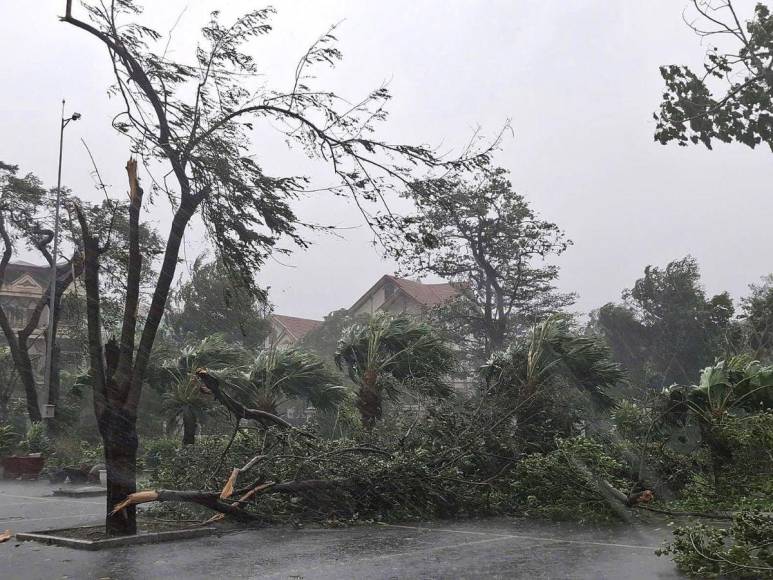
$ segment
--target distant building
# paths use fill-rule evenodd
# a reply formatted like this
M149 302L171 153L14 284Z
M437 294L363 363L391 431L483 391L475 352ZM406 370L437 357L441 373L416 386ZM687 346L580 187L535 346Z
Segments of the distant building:
M7 264L4 282L0 290L0 301L14 331L18 331L24 328L46 288L51 271L49 267L45 267L22 261L18 261ZM46 347L44 334L48 321L48 307L46 306L41 315L39 324L30 337L30 355L36 371L42 370L42 361L45 356ZM0 344L7 344L4 334L0 333Z
M436 306L455 298L461 294L459 287L447 282L441 283L425 283L399 278L389 275L384 275L361 297L350 307L350 313L354 316L365 314L369 315L379 311L384 311L396 314L400 313L419 314L428 308Z
M349 311L352 316L365 315L371 315L378 311L383 311L395 314L421 315L428 309L445 303L461 296L463 286L446 282L440 283L424 283L388 275L384 275L361 297L353 304ZM457 391L468 391L472 388L473 378L466 373L452 378L451 384Z
M296 317L280 315L272 315L270 318L271 329L269 335L266 339L265 344L266 348L277 347L292 346L302 339L306 334L317 327L322 324L322 321Z
M4 282L0 290L0 301L14 331L18 331L24 328L49 284L51 271L50 267L22 261L14 261L7 264ZM29 339L30 353L37 381L42 381L46 344L45 332L48 325L48 305L42 310L39 322ZM57 342L62 354L62 364L66 366L77 365L80 358L80 347L67 337L67 324L60 320ZM0 344L7 344L4 334L0 332Z

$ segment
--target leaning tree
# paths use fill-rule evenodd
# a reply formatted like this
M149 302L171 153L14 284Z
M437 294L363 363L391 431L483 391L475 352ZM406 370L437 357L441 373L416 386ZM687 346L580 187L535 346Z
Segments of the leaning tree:
M199 216L222 264L241 286L257 293L255 274L282 235L304 244L289 202L303 191L307 181L304 177L272 177L256 163L250 137L260 128L279 130L289 143L298 145L310 156L327 162L338 182L335 191L352 195L358 201L380 199L389 184L407 183L416 167L437 168L472 167L487 160L488 149L451 160L442 159L429 147L386 143L374 136L375 126L386 117L385 105L390 96L384 86L353 103L328 90L313 87L311 71L319 63L333 64L342 57L331 32L323 35L300 57L291 86L283 90L267 89L254 58L243 50L244 44L270 32L271 8L251 11L225 27L215 12L202 30L202 39L191 62L174 61L166 52L160 33L136 22L142 9L132 0L121 0L84 6L88 20L77 18L68 0L62 21L94 37L105 47L115 73L111 93L118 96L123 110L113 119L113 126L130 139L133 153L150 175L151 199L146 199L139 181L137 160L129 161L129 233L128 272L122 322L117 343L103 342L100 291L102 241L80 202L70 205L80 225L83 248L91 377L94 388L94 408L104 445L108 481L106 530L108 534L136 534L136 515L133 507L113 512L111 508L136 490L137 410L152 350L170 292L184 234L193 215ZM142 259L138 237L143 206L167 200L173 211L159 272L144 320L137 320ZM212 392L218 401L244 415L216 386Z

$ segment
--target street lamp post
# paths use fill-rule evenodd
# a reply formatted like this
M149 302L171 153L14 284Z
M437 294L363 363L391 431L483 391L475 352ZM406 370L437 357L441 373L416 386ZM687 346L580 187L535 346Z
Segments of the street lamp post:
M76 121L82 116L78 113L74 113L68 118L64 117L65 100L63 98L60 131L58 169L54 223L52 262L49 290L49 304L46 353L44 375L48 394L47 398L48 402L44 415L48 418L52 418L55 403L52 390L53 374L53 361L55 309L59 231L61 192L61 183L63 148L63 140L64 130L70 121Z

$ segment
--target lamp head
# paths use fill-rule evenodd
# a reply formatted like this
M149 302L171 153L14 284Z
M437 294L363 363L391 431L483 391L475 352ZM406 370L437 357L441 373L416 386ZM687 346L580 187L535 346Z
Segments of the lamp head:
M81 118L81 114L76 112L72 114L71 119L71 120L76 121Z

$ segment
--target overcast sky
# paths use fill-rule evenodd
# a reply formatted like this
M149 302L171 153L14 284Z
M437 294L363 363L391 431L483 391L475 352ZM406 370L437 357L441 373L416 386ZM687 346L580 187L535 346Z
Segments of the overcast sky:
M273 32L252 47L271 87L285 87L291 80L296 61L310 43L332 24L343 20L337 34L345 58L335 71L321 74L324 85L353 100L387 80L394 97L382 133L392 141L459 147L479 125L491 136L510 118L515 134L505 139L495 161L510 170L513 184L545 218L557 222L575 243L560 260L562 289L579 293L577 311L586 311L618 298L622 289L631 286L647 264L661 265L690 253L699 260L708 292L728 290L738 298L750 284L772 271L773 153L737 145L719 146L712 152L696 147L662 146L653 142L653 119L663 88L658 65L676 63L700 67L705 49L681 20L686 0L619 1L474 0L391 0L387 1L279 0ZM125 191L126 140L114 134L109 123L119 104L105 93L112 76L107 55L95 39L57 20L65 0L1 0L0 160L16 163L55 186L60 100L66 97L68 110L82 112L83 119L66 130L64 183L84 196L96 198L89 160L80 142L82 137L94 153L105 181L119 192ZM334 309L350 306L379 276L394 269L371 244L372 236L352 204L321 194L297 204L301 218L342 227L337 237L314 238L314 247L268 263L260 277L280 313L317 318ZM164 32L176 25L169 51L188 63L197 30L210 10L225 4L224 21L257 3L168 0L149 3L143 22ZM294 153L270 136L271 126L260 126L255 135L257 159L271 175L294 174L306 165L302 154ZM201 249L201 228L197 225L186 237L186 256L190 263ZM150 212L155 224L165 231L165 211ZM740 10L747 14L754 2L737 0ZM327 185L324 173L314 172L320 185Z

